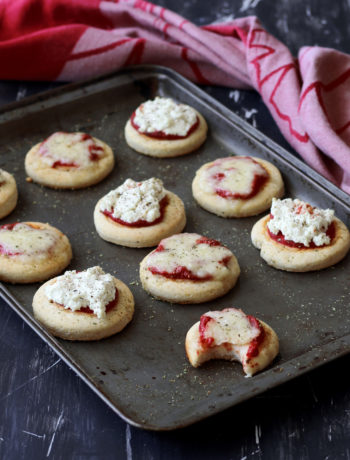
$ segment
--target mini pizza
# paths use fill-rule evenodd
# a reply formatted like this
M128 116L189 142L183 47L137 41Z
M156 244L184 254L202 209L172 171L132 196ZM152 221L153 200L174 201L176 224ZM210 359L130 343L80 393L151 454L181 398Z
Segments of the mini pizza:
M209 163L204 164L197 172L192 184L193 196L200 206L212 213L225 218L253 216L262 212L269 208L273 197L281 197L284 193L284 184L279 170L269 162L258 158L243 156L232 156L225 158L221 158Z
M9 173L1 169L0 170L0 219L6 216L12 212L16 206L18 197L16 182L13 176Z
M158 299L173 303L185 304L206 302L224 295L235 285L240 273L240 269L236 258L230 250L217 241L194 233L181 233L162 240L156 249L144 258L140 266L140 276L143 287L147 292Z
M125 135L127 144L132 148L138 152L147 155L160 158L166 158L184 155L197 149L205 141L207 134L207 125L205 120L202 115L190 106L183 104L179 104L169 98L157 97L153 100L150 100L142 104L137 108L128 121L125 128Z
M267 367L277 355L279 351L279 341L277 336L273 329L265 323L252 316L244 314L242 310L234 308L227 308L221 311L210 311L201 316L200 321L194 324L189 330L186 337L185 345L188 358L192 366L197 367L201 365L205 362L214 359L222 359L240 362L246 375L250 377Z
M0 227L0 280L12 283L32 283L46 280L63 271L68 265L72 257L72 251L68 238L56 228L44 223L34 222L19 222L17 223L4 225Z
M165 189L161 180L153 178L141 182L137 182L128 178L123 184L100 199L95 207L94 216L94 221L96 229L101 238L112 243L129 247L149 247L156 246L161 239L182 231L186 223L186 216L183 202L177 195Z
M27 154L25 160L25 169L27 174L34 181L45 186L58 189L75 189L84 188L96 184L105 178L112 170L114 166L114 156L110 146L88 134L77 132L78 133L56 132L40 143L34 146Z
M103 339L119 332L131 321L134 311L134 299L130 290L123 282L109 274L104 273L101 267L95 266L83 271L67 271L64 275L51 279L41 286L35 294L33 300L33 309L35 318L54 336L73 341L90 341Z
M323 269L335 264L344 258L350 247L350 234L343 222L334 216L334 211L329 209L324 210L314 207L307 203L298 199L288 198L284 200L274 199L272 205L270 215L264 217L255 224L252 230L251 236L254 246L261 250L260 256L271 266L278 269L295 272L304 272Z

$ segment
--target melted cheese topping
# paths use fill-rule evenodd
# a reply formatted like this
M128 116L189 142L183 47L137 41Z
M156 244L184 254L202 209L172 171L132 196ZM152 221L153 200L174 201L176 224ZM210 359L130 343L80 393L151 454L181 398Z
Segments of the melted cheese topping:
M165 196L165 190L162 181L156 178L151 178L142 182L137 182L131 179L127 179L121 186L107 194L100 202L100 210L111 212L113 217L123 220L124 222L133 223L141 220L151 222L160 217L160 202Z
M207 169L205 169L199 179L199 186L205 191L215 194L217 189L223 190L233 194L248 195L252 192L254 180L256 176L268 177L267 171L257 162L248 157L237 157L233 157L218 159L211 164Z
M4 184L6 182L5 171L1 169L0 170L0 185Z
M197 240L204 237L198 234L181 233L162 240L159 246L164 247L164 251L155 251L150 254L146 262L147 267L155 267L158 271L163 272L173 273L178 266L184 267L193 273L198 278L209 276L218 280L222 279L227 273L228 269L226 265L220 262L224 259L233 255L231 251L223 246L211 246L207 244L197 244Z
M170 98L165 98L157 97L153 100L151 100L144 103L135 111L134 123L138 126L140 132L149 133L159 132L160 131L168 135L186 136L192 125L196 124L197 116L195 110L189 106L184 104L178 104Z
M85 133L74 133L56 132L40 144L39 152L43 161L52 167L57 163L61 163L70 165L73 164L78 167L85 167L90 166L93 162L91 159L91 151L95 155L100 156L104 154L103 149L98 146L97 145L92 137L84 134Z
M334 217L334 211L330 209L323 210L312 206L298 199L293 200L289 198L282 200L273 198L271 213L272 217L267 224L270 231L274 234L282 233L286 240L290 240L296 243L301 243L308 247L312 241L317 246L322 246L330 243L330 239L326 232Z
M25 223L20 223L15 225L12 230L5 228L0 228L0 245L5 254L18 257L46 257L47 253L57 240L57 234L53 229L47 228L35 228Z
M204 338L213 338L216 346L226 343L237 345L244 345L249 343L260 334L260 330L252 325L246 315L241 310L233 308L229 308L222 311L210 311L203 316L213 318L206 323L204 334Z
M109 274L105 274L101 267L95 266L81 272L73 271L67 271L61 276L54 279L53 282L45 286L45 293L49 300L64 306L64 308L76 311L83 307L89 307L99 319L106 317L106 306L114 300L116 292L114 277Z

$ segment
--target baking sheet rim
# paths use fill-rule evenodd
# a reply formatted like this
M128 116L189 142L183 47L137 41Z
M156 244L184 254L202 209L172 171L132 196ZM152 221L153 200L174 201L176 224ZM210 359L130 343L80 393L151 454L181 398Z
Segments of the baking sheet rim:
M144 79L147 73L159 78L163 74L188 90L203 103L204 102L234 125L247 136L253 138L255 142L262 144L283 162L305 174L312 182L323 189L323 193L330 195L350 210L350 197L280 146L261 133L192 83L172 70L164 67L151 65L130 68L109 75L71 84L36 95L3 107L0 111L0 123L5 120L11 120L11 111L14 115L20 107L32 106L41 101L54 98L85 87L109 80L126 74L137 73ZM344 355L350 351L350 333L323 345L316 347L284 363L282 368L277 366L254 377L254 381L261 384L249 394L241 395L238 401L227 404L227 401L221 405L217 404L205 418L220 412L277 386L335 359ZM182 428L199 421L195 416L187 418L185 423L176 425L162 426L136 422L117 407L70 355L64 349L57 340L50 335L21 305L2 283L0 283L0 295L23 320L55 351L66 364L75 371L90 388L117 414L124 420L136 427L157 431L167 431ZM268 377L278 372L278 377L271 383ZM329 353L326 359L320 359L318 355L322 353ZM267 380L268 384L262 385L261 381ZM315 364L315 358L319 359ZM312 367L308 367L312 362Z

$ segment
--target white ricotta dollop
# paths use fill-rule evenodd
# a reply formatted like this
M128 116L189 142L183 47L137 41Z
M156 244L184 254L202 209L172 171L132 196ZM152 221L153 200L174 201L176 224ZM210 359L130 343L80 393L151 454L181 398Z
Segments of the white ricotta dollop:
M9 255L22 258L29 257L33 257L37 258L46 257L47 253L57 240L57 235L55 231L49 228L36 228L24 223L17 223L11 230L5 227L0 229L0 245L5 253Z
M151 222L160 217L160 201L164 198L166 194L161 180L156 178L151 178L141 182L137 182L131 179L127 179L123 184L103 197L100 203L100 211L104 211L111 212L113 217L120 219L128 223L133 223L141 220Z
M76 311L83 307L89 307L99 319L106 317L106 307L110 302L114 300L116 292L116 288L113 276L104 272L101 267L95 266L81 272L74 271L66 271L63 275L56 278L54 282L50 283L45 286L45 293L48 299L65 307L64 308Z
M196 111L188 105L182 104L178 104L170 98L157 97L153 100L147 101L137 108L135 112L134 122L138 127L140 132L147 133L151 133L161 131L168 135L186 136L191 127L196 123L197 117Z
M251 324L247 316L241 310L234 308L230 308L220 311L208 311L204 316L212 318L212 320L207 321L204 333L204 338L214 338L214 345L218 346L227 343L238 345L244 345L249 343L260 334L260 330L252 325Z
M55 163L60 162L70 164L74 164L79 167L86 167L92 164L91 155L91 150L94 155L100 156L104 154L103 149L97 146L93 138L82 133L75 133L55 132L40 145L39 152L43 161L52 167Z
M298 199L293 200L289 198L282 200L274 198L271 207L271 213L273 217L267 224L270 231L274 234L281 232L286 240L290 240L296 243L300 243L309 248L311 241L317 246L326 245L330 243L330 239L326 232L334 217L334 211L330 209L322 210Z
M198 244L197 241L203 239L201 235L193 233L181 233L162 240L160 244L165 250L152 252L147 259L147 267L150 268L154 267L160 272L174 273L178 267L184 267L197 277L202 278L209 276L216 280L220 280L227 274L228 268L222 261L226 258L231 258L233 254L230 250L223 246L212 246L204 243Z

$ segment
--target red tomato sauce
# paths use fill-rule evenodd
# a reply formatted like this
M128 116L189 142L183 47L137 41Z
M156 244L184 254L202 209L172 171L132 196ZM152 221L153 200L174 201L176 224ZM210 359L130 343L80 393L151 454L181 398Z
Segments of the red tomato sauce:
M265 335L265 331L260 322L254 317L250 315L246 315L249 320L250 324L254 327L259 329L259 335L252 340L249 345L249 347L247 353L247 360L248 360L257 356L258 356L259 352L259 348L264 339Z
M205 315L202 315L200 319L199 330L200 337L200 341L204 347L209 347L213 345L214 345L214 338L212 337L205 337L205 333L208 322L214 319L210 317Z

